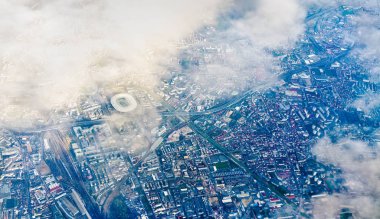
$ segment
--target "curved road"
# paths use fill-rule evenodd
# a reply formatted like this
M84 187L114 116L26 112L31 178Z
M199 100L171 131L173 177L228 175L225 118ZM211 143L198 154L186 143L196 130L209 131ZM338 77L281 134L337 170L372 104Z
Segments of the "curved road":
M166 132L154 142L150 145L149 149L141 159L133 166L132 170L134 173L144 160L154 151L161 146L166 137L176 130L189 124L193 130L205 138L209 137L204 135L203 131L198 129L192 122L189 123L180 116L196 116L209 115L231 107L243 100L254 92L254 90L260 89L265 86L265 83L254 89L249 90L237 96L222 104L201 112L194 112L176 111L172 110L168 112L163 112L161 116L177 116L182 122L177 125ZM44 126L37 129L29 130L12 130L17 133L29 133L44 132L53 130L57 130L62 128L76 126L89 126L101 124L107 121L106 119L99 119L101 120L83 121L77 121L73 123L68 122L60 124L48 126ZM350 48L332 57L328 57L308 66L300 66L299 68L282 73L279 77L286 77L290 74L298 73L306 70L310 67L322 67L333 63L346 55L350 52L351 48ZM128 177L128 175L122 178L121 180L116 183L114 188L104 203L103 208L103 213L107 213L111 202L116 195L119 194L121 186L122 186ZM86 192L82 191L82 185L77 182L72 182L76 188L86 195ZM267 182L261 182L277 194L276 189ZM90 208L94 209L93 200L87 200L92 204ZM246 167L238 162L239 167L240 166L246 171ZM223 153L228 154L228 152L223 151L223 148L218 148ZM228 156L233 162L237 162L234 158ZM69 167L71 162L65 161L65 162ZM314 19L314 16L307 19ZM209 139L205 139L209 141L214 141ZM289 202L286 198L285 202ZM85 198L90 199L90 196ZM256 174L252 176L255 178Z

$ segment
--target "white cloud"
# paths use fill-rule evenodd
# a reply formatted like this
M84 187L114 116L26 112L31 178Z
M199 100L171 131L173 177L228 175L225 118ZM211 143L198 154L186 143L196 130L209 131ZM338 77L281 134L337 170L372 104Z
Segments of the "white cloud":
M198 2L187 0L183 1L169 0L154 1L144 0L137 1L129 0L124 1L94 0L54 0L50 1L40 0L25 0L17 1L5 0L0 2L0 121L7 126L16 126L25 125L37 118L44 117L49 110L58 107L62 107L82 94L100 87L109 87L116 82L121 83L131 81L139 83L149 89L153 90L163 71L162 67L176 51L176 42L182 39L202 26L213 22L219 11L227 5L227 1L219 0L210 0Z
M380 105L380 94L376 93L366 93L364 96L356 100L351 105L361 110L363 110L364 113L368 114L373 110L379 107Z
M294 44L304 32L304 21L306 14L306 8L304 8L299 0L259 0L255 2L255 9L247 13L243 18L238 20L234 23L236 30L241 36L245 36L249 38L256 47L272 49L284 48L291 48Z
M351 7L357 9L355 14L352 15L351 21L353 21L354 29L351 31L347 32L346 37L348 41L353 41L357 43L357 45L354 49L353 54L358 55L359 58L368 62L367 64L373 64L367 67L372 68L378 66L378 59L380 52L380 50L377 45L380 40L380 1L376 0L306 0L305 3L308 6L324 7L329 6L333 6L337 8L339 6L344 6ZM379 74L379 69L377 69L376 72L371 72L374 74ZM373 75L379 80L378 75Z
M380 150L378 146L372 147L361 141L355 141L348 139L343 139L336 143L332 143L330 139L324 138L319 141L313 148L313 152L317 157L317 159L327 164L333 164L342 169L345 181L345 185L349 190L344 193L339 193L320 199L316 199L313 204L314 208L313 213L316 218L334 218L340 211L344 207L348 207L360 218L376 218L380 217L380 158L378 157Z
M352 55L356 57L360 60L364 67L368 69L369 80L376 83L380 82L380 49L378 45L380 41L380 7L378 0L370 0L368 1L362 2L361 6L367 9L366 10L357 14L357 15L353 17L353 20L355 28L351 33L347 34L347 39L356 42L356 46L352 52ZM358 107L363 110L367 114L374 109L380 106L379 94L368 93L354 102L352 106ZM354 5L359 3L355 1L351 4Z
M358 46L354 54L356 55L366 64L370 71L370 79L375 82L380 82L380 63L379 65L380 57L380 49L378 45L380 41L380 15L374 14L364 13L360 13L354 20L357 27L356 35L350 37L354 37L358 45Z
M204 56L204 48L214 48L213 53L206 53L206 61L205 68L198 69L192 73L193 81L200 84L205 93L211 93L223 90L229 94L236 90L247 88L259 88L266 88L272 86L279 80L275 74L281 72L279 68L279 59L273 56L272 51L280 49L285 50L291 49L304 32L304 21L306 14L306 8L302 6L301 2L297 0L252 0L244 2L245 9L237 12L232 10L233 16L229 15L228 19L221 19L219 26L225 26L209 34L207 39L194 46L195 57Z

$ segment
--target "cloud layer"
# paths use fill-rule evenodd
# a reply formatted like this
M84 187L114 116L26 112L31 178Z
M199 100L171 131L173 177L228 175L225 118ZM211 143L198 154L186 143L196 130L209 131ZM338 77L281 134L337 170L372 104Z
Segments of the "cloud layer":
M62 108L76 101L80 95L93 92L100 88L110 88L114 83L123 84L133 82L150 90L154 89L172 58L178 54L177 43L205 25L213 25L218 18L218 26L224 26L206 36L206 40L193 45L192 55L203 56L203 48L215 48L222 52L217 54L207 54L205 65L192 73L192 81L200 85L209 93L224 88L227 92L240 88L253 87L264 83L267 87L278 81L274 72L279 72L277 58L270 52L279 49L286 50L291 48L303 33L306 9L299 0L237 0L232 5L230 0L209 0L196 4L190 0L181 1L169 0L155 1L143 0L138 2L129 0L125 1L93 0L67 1L24 0L20 1L1 1L0 6L0 106L0 121L3 126L27 126L37 119L46 119L51 109ZM219 14L229 7L229 12Z
M315 218L334 218L339 214L341 209L347 207L359 218L380 218L380 160L379 156L380 152L378 145L374 146L370 146L366 143L361 141L355 141L348 139L343 139L336 143L332 143L330 139L324 138L317 143L313 148L313 152L317 157L317 159L327 164L332 164L342 169L345 181L345 185L349 190L345 193L339 193L320 199L315 200L313 213Z
M380 49L378 45L380 41L380 6L378 0L369 0L362 3L362 7L366 9L362 12L357 14L353 19L355 27L355 31L351 34L347 36L348 39L356 42L356 47L353 52L353 55L359 59L362 63L368 70L368 76L370 81L376 83L380 83ZM380 106L379 93L368 93L361 98L355 101L353 105L360 108L367 114ZM353 5L358 5L358 2L355 1L350 4Z
M364 113L368 115L372 111L380 106L380 94L376 93L366 93L364 96L356 100L351 105L361 110L363 110Z
M275 73L282 72L279 68L279 58L274 56L272 52L275 50L281 50L285 51L291 49L304 32L304 21L306 14L306 9L299 0L256 0L254 1L241 1L240 5L233 8L219 20L218 28L205 30L203 34L207 36L204 40L195 44L190 50L192 57L203 57L204 65L192 72L193 82L201 86L205 93L216 92L222 90L230 94L236 90L250 88L259 88L258 85L266 85L261 87L269 87L278 81ZM240 8L243 4L244 9Z
M0 2L0 106L0 120L3 125L22 126L37 118L43 118L50 109L65 106L82 94L95 90L100 87L112 86L115 82L121 83L131 81L141 84L148 89L153 89L160 77L165 65L176 52L176 43L201 27L214 21L219 11L227 5L227 1L219 0L209 0L196 4L192 1L181 1L169 0L155 1L143 0L139 1L79 0L53 1L37 0L28 0L14 1L6 0Z
M243 37L249 38L253 44L259 48L279 49L280 48L291 48L294 44L304 32L304 21L306 14L306 10L301 3L301 1L295 0L259 0L255 2L255 6L253 10L246 13L242 18L235 21L231 30L239 34Z
M357 27L357 33L355 37L359 45L356 51L359 58L366 64L370 71L370 79L375 82L380 82L380 63L379 65L380 49L378 45L380 41L380 17L375 10L371 13L363 13L358 15L354 20Z

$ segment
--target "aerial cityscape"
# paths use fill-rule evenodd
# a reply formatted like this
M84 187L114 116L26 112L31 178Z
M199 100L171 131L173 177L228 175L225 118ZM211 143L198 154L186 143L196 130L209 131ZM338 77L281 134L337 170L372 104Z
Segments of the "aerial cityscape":
M138 0L1 0L0 8L0 219L202 219L264 219L268 218L363 219L380 219L380 0Z

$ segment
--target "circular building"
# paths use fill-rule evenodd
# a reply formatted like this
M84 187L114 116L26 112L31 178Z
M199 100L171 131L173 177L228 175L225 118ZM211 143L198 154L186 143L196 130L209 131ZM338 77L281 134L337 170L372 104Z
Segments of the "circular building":
M117 111L125 113L128 112L130 112L136 109L137 107L137 102L133 96L129 94L125 93L119 93L121 94L117 94L111 98L111 104Z

